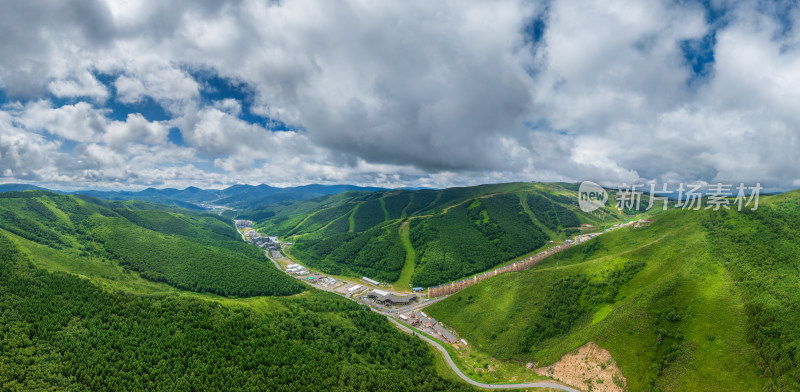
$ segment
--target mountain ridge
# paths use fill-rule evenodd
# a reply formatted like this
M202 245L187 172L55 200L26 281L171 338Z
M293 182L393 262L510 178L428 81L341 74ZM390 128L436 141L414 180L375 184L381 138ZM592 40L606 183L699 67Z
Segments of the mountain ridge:
M237 209L245 209L270 203L307 200L326 195L350 191L374 191L386 189L377 187L363 187L344 184L330 185L312 184L290 187L275 187L264 184L255 185L237 184L221 189L203 189L196 186L189 186L183 189L149 187L140 191L128 191L96 190L90 189L70 191L57 191L27 184L1 184L0 192L11 191L38 190L46 190L58 193L73 195L80 194L107 200L140 200L181 207L181 208L198 210L203 209L198 204L210 204Z

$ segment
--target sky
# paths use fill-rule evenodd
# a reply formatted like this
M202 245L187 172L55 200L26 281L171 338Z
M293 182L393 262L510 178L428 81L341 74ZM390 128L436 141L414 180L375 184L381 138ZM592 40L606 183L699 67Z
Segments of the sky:
M30 183L56 188L139 189L152 186L218 188L238 183L290 186L312 183L405 187L444 187L518 181L592 181L607 185L655 182L760 183L769 189L800 189L800 36L798 7L794 1L655 0L449 1L342 1L92 0L65 1L0 1L0 183Z

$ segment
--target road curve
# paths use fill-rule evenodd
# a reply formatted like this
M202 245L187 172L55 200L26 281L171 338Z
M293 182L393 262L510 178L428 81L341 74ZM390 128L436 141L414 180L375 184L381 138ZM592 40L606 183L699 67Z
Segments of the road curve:
M578 390L558 383L545 381L529 383L503 384L487 384L478 382L468 377L460 371L450 356L446 349L437 342L420 333L417 333L411 330L391 316L387 316L387 318L405 332L409 333L413 333L419 338L431 345L443 354L448 364L459 377L466 382L476 387L488 389L509 389L532 388L550 388L568 392L581 392Z

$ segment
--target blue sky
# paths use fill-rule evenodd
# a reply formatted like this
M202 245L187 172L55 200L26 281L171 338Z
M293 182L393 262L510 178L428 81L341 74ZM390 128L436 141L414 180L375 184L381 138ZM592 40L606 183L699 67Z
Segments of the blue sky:
M323 2L310 0L218 2L92 2L5 2L0 7L0 89L0 183L25 182L58 188L140 189L147 187L222 187L237 183L291 185L311 183L347 183L391 187L440 187L511 181L593 181L609 185L636 182L759 182L774 190L800 187L796 152L800 146L800 35L795 27L799 14L794 1L558 1L413 1L398 3Z

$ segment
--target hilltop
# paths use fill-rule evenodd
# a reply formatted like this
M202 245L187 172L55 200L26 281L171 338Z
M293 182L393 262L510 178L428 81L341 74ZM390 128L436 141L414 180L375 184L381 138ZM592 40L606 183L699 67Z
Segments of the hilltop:
M256 220L256 229L295 243L288 251L297 259L327 273L369 277L389 282L399 282L395 287L407 289L409 284L416 286L432 286L481 272L544 247L551 241L562 241L584 229L591 230L609 226L631 217L634 212L617 210L611 202L591 214L577 208L577 185L560 183L512 183L434 190L388 190L372 192L348 192L300 202L274 204L242 212L239 217Z

